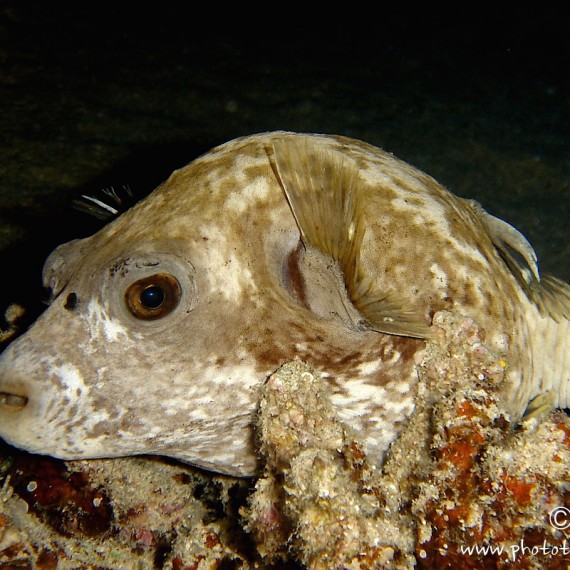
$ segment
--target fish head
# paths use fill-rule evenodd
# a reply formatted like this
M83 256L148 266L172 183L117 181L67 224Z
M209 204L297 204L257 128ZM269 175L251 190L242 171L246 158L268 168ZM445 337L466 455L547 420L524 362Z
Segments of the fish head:
M3 398L0 413L1 436L11 444L38 453L69 459L155 454L178 458L206 468L236 474L252 473L255 461L251 440L251 417L255 410L257 388L278 360L268 354L266 364L258 365L251 349L261 346L268 331L258 326L265 321L273 303L283 301L261 293L275 283L266 259L293 239L294 223L286 208L274 241L261 239L263 221L246 202L257 192L268 191L268 178L244 177L243 166L230 165L225 154L219 160L225 168L223 178L216 181L212 171L223 166L212 160L210 169L195 167L174 174L158 191L93 236L61 245L49 256L44 268L44 282L51 292L51 304L30 329L7 347L0 359L0 389Z
M17 447L65 459L75 459L150 454L173 457L210 470L237 475L253 475L257 463L252 426L262 383L279 365L298 357L314 363L337 362L346 367L362 361L362 344L374 342L378 334L362 329L357 316L351 315L340 270L329 271L326 260L300 242L299 228L263 141L234 143L213 151L175 173L153 193L91 237L61 245L49 257L44 268L44 282L51 292L51 304L27 332L10 344L0 358L0 436ZM314 269L316 278L307 284L304 279Z

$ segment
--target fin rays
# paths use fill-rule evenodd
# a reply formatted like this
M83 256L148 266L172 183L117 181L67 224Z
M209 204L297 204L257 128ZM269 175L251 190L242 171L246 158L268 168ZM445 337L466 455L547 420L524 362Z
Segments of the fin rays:
M314 247L337 262L343 274L348 295L355 308L365 319L367 328L385 333L418 338L428 338L429 328L420 314L394 292L380 292L371 277L366 277L361 262L360 253L366 229L363 217L363 183L357 170L338 153L327 152L306 140L289 137L274 141L273 148L268 150L275 173L284 191L300 232L303 245Z
M537 289L532 292L531 298L537 305L542 314L550 316L557 323L564 319L570 321L570 286L565 282L551 275L545 274L541 280L540 285Z
M493 243L517 279L526 290L534 288L540 279L536 253L526 238L516 228L504 221L486 212L478 202L470 200L471 205L487 231Z
M540 276L536 253L526 238L515 228L506 222L486 212L478 202L470 200L471 205L488 232L494 245L513 274L528 296L537 306L543 315L551 317L556 323L563 319L570 320L570 286L561 280L549 275Z

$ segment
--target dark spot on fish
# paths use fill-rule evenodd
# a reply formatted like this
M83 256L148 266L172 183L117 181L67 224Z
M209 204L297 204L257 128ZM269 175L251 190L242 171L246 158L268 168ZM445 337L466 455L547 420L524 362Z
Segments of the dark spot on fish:
M339 359L336 363L342 365L353 363L356 365L364 359L363 354L360 352L355 352L346 355Z
M76 309L78 302L78 298L76 294L77 293L72 292L67 296L66 301L64 305L64 308L70 311L74 311Z
M278 367L281 362L286 362L290 355L289 350L295 350L285 346L281 347L274 344L269 344L266 349L258 353L258 361L266 368Z
M67 417L71 420L72 419L78 414L79 410L78 404L76 403L66 408Z
M86 437L88 439L94 439L103 436L109 436L112 432L112 426L110 422L105 421L101 421L94 425L90 432Z
M108 270L110 277L115 277L113 276L117 275L124 277L126 275L126 271L125 266L128 260L123 260L118 262L117 262L108 269Z
M400 359L404 361L412 361L418 351L423 349L425 345L425 341L421 339L417 339L406 337L395 337L392 342L393 342L392 346L400 353Z
M471 283L466 283L461 291L458 291L456 295L461 303L467 306L479 306L478 298L477 289L475 285Z

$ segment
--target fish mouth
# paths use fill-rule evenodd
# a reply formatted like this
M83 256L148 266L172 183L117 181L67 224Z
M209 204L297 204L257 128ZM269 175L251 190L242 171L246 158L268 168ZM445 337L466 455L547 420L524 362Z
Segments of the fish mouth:
M27 397L22 396L8 392L0 391L0 406L14 410L18 410L23 409L26 405L28 401Z

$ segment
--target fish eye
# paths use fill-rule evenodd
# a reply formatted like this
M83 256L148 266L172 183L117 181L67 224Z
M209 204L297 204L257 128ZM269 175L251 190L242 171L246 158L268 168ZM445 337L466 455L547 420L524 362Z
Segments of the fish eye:
M164 290L160 286L156 285L152 285L144 289L140 294L140 301L143 306L147 309L151 310L155 310L159 308L165 300L166 296Z
M129 285L125 293L125 301L128 309L132 315L139 319L146 320L153 320L162 318L171 313L177 306L181 297L181 288L179 282L174 276L164 273L158 273L141 279Z

